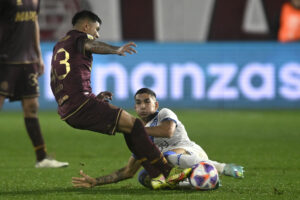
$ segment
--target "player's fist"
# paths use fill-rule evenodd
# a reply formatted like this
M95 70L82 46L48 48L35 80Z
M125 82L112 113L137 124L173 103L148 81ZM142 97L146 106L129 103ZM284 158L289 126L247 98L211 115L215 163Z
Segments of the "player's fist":
M104 92L100 92L97 96L97 98L101 100L101 101L110 102L108 101L112 100L112 98L113 94L111 92L107 91L102 91Z

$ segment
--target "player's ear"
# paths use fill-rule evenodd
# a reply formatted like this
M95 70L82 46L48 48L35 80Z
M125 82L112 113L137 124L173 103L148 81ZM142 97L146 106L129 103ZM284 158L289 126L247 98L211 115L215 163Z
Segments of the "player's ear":
M136 110L137 106L135 101L134 106L135 112Z
M157 100L155 103L155 109L156 111L159 107L159 104Z
M86 33L89 29L89 25L90 26L88 22L84 22L83 24L83 28Z

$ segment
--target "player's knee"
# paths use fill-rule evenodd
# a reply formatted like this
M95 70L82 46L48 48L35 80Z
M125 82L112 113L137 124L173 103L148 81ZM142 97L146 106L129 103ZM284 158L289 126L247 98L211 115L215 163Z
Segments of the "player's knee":
M31 103L27 103L23 104L23 109L26 116L26 114L29 115L33 115L37 114L39 106L38 102L29 102Z
M132 130L134 126L136 118L131 115L125 111L122 111L120 119L118 125L118 131L128 134L131 133Z
M142 133L144 130L144 125L140 119L136 118L135 117L134 122L131 130L131 134L136 135L142 134Z

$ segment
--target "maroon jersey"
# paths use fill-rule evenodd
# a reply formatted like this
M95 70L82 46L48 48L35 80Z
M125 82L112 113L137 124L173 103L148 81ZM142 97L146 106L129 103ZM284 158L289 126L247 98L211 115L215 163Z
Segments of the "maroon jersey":
M0 3L0 63L19 64L34 63L38 61L38 57L37 53L35 49L35 21L37 17L39 9L39 0L1 0Z
M92 93L90 77L91 77L92 54L84 51L84 44L86 40L93 39L93 37L85 33L76 30L72 30L63 38L56 44L53 51L51 75L51 88L56 100L58 104L58 112L63 120L79 110L89 99L89 97L94 96Z

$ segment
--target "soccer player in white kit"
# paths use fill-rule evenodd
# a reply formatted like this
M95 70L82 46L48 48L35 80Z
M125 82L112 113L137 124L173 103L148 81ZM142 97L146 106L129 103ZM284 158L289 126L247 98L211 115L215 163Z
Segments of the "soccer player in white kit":
M142 88L135 93L135 111L145 124L146 131L150 137L164 155L170 164L182 168L189 168L201 161L207 161L213 164L216 168L219 174L223 174L237 178L243 178L243 167L233 164L220 163L216 161L209 160L209 159L205 151L196 143L190 140L183 124L178 119L175 113L169 109L165 108L158 111L159 104L156 99L156 94L151 90L147 88ZM87 187L87 188L116 182L130 178L134 176L141 166L139 160L135 159L134 155L130 157L130 158L126 166L111 174L105 176L101 176L97 178L93 178L80 171L81 177L74 177L72 182L73 182L74 187ZM139 182L146 187L150 187L150 180L145 170L142 170L139 174ZM185 187L189 186L189 181L179 183L179 187Z

